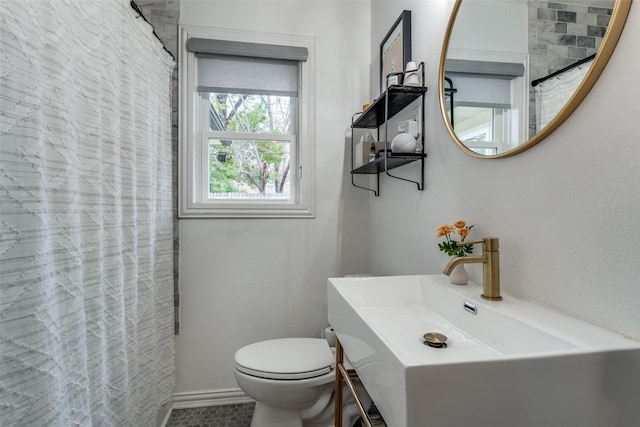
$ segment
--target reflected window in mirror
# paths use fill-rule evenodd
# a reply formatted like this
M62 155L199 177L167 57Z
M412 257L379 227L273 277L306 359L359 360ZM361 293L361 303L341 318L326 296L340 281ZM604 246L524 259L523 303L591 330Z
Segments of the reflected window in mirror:
M525 77L525 65L521 62L506 62L448 59L446 65L448 81L455 90L454 96L448 98L448 104L453 103L455 120L451 124L461 141L468 141L468 132L478 126L478 121L491 126L487 133L487 142L494 142L491 152L498 154L516 147L525 139L528 129L519 125L527 120L528 112L528 104L525 100L527 96L527 81ZM477 151L469 145L472 151Z
M523 138L522 132L526 130L518 125L528 116L522 101L526 90L522 64L498 63L490 63L473 61L459 61L455 69L468 68L463 72L450 72L447 76L455 90L455 95L449 98L447 108L454 107L452 125L459 139L465 143L472 151L484 153L489 152L496 154L504 152L517 146ZM485 146L479 147L478 142L483 142ZM460 67L460 63L464 63L464 67Z

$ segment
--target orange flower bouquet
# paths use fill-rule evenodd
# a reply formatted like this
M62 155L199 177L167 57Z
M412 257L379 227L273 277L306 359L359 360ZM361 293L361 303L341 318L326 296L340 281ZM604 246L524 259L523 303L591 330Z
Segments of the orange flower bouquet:
M438 244L439 249L450 256L463 257L473 253L473 245L465 245L464 243L474 225L467 225L466 221L460 220L451 225L446 224L439 226L436 230L437 236L446 238L443 242ZM455 240L455 235L460 236L460 241Z

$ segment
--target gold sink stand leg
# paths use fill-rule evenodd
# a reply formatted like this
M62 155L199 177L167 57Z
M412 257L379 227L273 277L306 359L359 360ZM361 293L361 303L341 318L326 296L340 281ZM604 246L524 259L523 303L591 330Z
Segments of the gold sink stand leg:
M346 384L354 398L355 402L363 421L365 427L373 427L373 426L367 414L367 411L362 404L362 401L351 380L351 378L359 378L355 370L347 370L344 366L344 352L339 340L336 338L336 364L335 397L335 419L334 421L335 427L342 427L343 405L343 382Z
M343 358L344 356L343 349L338 339L336 339L336 363L335 376L336 374L335 383L335 427L342 427L343 399L343 387L342 374L339 368L343 363Z

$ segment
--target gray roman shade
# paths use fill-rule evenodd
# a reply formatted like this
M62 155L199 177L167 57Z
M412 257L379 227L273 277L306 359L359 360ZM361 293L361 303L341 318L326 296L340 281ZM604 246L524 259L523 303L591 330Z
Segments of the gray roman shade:
M472 74L490 75L495 78L503 78L510 79L524 75L524 65L519 63L511 63L484 61L482 61L447 59L446 64L446 71L447 75L451 72L455 73Z
M306 61L308 57L308 51L306 47L286 46L281 45L263 44L199 38L190 38L187 42L187 50L197 55L204 54L225 55L240 56L256 58L261 58L278 59L294 61Z
M187 41L187 49L197 55L197 91L202 92L215 92L245 94L288 96L297 97L299 90L300 61L307 61L308 53L307 48L208 39L192 38Z
M457 90L455 97L455 106L468 106L498 108L511 108L511 80L482 77L479 75L474 75L451 73L447 75L452 79Z
M455 105L498 108L511 108L511 80L524 75L524 64L483 61L462 60L448 59L446 63L446 75L452 79L457 90L455 97Z

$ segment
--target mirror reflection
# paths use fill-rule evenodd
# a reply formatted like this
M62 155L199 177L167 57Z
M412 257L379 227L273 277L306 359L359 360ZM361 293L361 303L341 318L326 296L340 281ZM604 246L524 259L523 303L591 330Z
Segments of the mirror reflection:
M556 119L585 79L603 42L615 10L615 0L559 0L554 2L534 0L458 0L455 5L445 40L441 62L441 103L449 128L457 143L463 144L469 154L477 156L503 157L522 151L530 141L538 142L541 131ZM618 36L626 16L620 18Z

